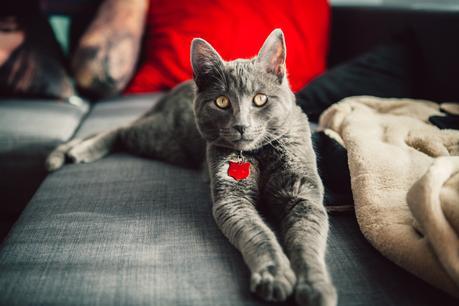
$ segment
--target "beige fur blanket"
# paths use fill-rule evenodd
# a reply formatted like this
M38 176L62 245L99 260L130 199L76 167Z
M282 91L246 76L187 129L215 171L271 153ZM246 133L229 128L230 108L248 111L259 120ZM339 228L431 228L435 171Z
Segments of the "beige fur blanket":
M332 134L345 146L347 150L356 215L362 232L372 245L392 261L433 285L459 298L459 130L441 130L429 123L428 118L433 115L442 116L441 107L450 112L459 112L459 106L455 104L445 104L441 105L427 101L404 99L385 99L365 96L347 98L327 109L320 118L320 126Z

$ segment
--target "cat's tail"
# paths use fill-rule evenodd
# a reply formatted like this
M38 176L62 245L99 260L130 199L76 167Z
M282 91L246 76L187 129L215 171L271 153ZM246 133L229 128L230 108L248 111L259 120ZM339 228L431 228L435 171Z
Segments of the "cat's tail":
M97 160L109 154L113 150L119 135L120 129L116 129L105 132L102 132L88 137L84 139L74 139L66 143L60 145L53 151L49 154L44 165L48 171L54 171L62 167L66 161L73 163L89 163Z

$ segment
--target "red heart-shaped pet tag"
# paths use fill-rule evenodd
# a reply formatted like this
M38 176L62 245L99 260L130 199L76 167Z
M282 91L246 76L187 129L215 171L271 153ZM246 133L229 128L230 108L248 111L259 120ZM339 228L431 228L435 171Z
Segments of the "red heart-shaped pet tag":
M247 178L250 174L250 163L248 162L237 162L229 161L228 175L238 181Z

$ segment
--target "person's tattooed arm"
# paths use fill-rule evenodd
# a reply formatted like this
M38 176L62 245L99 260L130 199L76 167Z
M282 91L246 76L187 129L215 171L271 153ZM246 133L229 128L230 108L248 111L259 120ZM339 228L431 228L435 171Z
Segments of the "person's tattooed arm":
M71 66L78 88L86 94L98 98L113 96L119 93L124 88L131 78L135 69L139 53L141 41L144 29L144 23L148 6L148 0L105 0L101 5L95 19L80 39L78 46L72 58Z

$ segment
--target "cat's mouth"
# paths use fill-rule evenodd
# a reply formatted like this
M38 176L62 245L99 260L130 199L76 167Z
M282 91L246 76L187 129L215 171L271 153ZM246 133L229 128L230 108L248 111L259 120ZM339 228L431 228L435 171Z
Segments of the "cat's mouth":
M257 147L257 140L258 138L254 135L247 135L243 134L235 137L231 139L227 139L227 141L233 149L240 150L251 150Z
M252 138L251 140L245 139L240 139L232 142L235 147L239 149L243 147L245 148L245 147L249 146L254 142Z
M246 151L247 150L252 150L258 148L260 144L261 135L265 134L264 133L263 128L257 129L252 129L243 133L238 133L231 131L224 130L220 130L219 137L220 141L218 141L220 145L233 149Z
M242 143L249 143L254 141L258 138L257 137L256 135L240 134L239 135L235 135L231 137L225 137L228 142L237 144Z
M244 135L242 135L237 139L236 139L232 141L236 143L241 142L250 142L256 139L255 138L255 137L248 136Z

